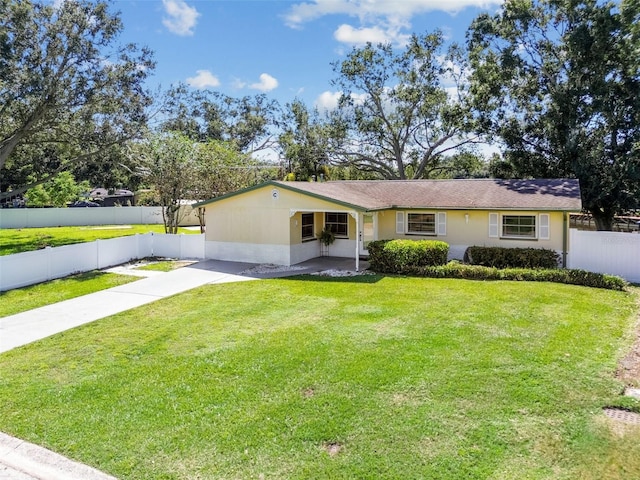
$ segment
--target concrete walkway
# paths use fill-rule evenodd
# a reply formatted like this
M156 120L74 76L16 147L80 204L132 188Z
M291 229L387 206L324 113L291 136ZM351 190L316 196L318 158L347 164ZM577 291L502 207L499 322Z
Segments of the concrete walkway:
M274 266L212 260L200 262L165 273L149 272L148 277L120 286L46 306L0 319L0 353L5 352L75 327L207 284L227 283L314 273L330 270L355 270L355 260L336 258L317 258L287 269ZM85 465L70 460L51 451L0 432L0 480L114 480L114 478ZM118 273L132 273L119 268ZM362 262L361 269L366 268L366 263Z
M165 273L149 272L149 277L120 286L6 317L0 319L0 353L47 337L59 332L118 313L207 284L225 283L306 274L332 269L345 270L354 270L355 260L336 258L317 258L289 268L279 268L275 266L263 266L247 263L210 260L197 263ZM122 269L119 273L128 273Z
M6 317L0 319L0 353L47 337L59 332L146 304L173 295L210 283L222 283L249 280L254 278L240 275L241 272L251 267L251 264L225 262L205 261L158 275L155 275L120 286L64 301Z

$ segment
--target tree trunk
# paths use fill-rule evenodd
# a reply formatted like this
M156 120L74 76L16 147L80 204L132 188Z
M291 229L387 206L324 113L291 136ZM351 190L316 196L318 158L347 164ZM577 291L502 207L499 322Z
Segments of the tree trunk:
M165 233L170 234L177 234L179 219L178 217L180 205L169 205L163 208L163 214L165 226Z
M205 233L205 220L204 216L205 212L205 209L201 207L198 207L197 215L199 220L201 234Z
M596 227L597 231L613 231L614 217L613 213L596 209L590 211L593 217Z

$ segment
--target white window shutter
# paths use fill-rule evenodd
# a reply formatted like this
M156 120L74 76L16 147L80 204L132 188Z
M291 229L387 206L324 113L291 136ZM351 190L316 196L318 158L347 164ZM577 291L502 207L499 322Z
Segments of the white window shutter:
M403 234L405 233L404 220L404 212L396 212L396 233L399 234Z
M547 240L550 239L550 218L549 214L539 214L539 239Z
M446 213L444 212L439 212L437 215L437 235L442 236L446 236Z
M498 213L489 213L489 237L494 238L500 237L499 236L499 217Z

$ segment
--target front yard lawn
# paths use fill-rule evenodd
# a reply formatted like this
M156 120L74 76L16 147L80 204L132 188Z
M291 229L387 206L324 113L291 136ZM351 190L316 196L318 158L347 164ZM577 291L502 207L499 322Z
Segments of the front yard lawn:
M13 229L0 229L0 255L7 255L31 251L48 247L55 247L98 240L152 232L157 233L164 233L164 225L115 225L111 226L52 227ZM199 230L180 228L178 233L193 234L200 234Z
M0 430L47 447L125 479L487 479L640 479L640 427L614 427L601 408L618 402L623 385L614 376L617 361L630 346L637 313L636 294L543 283L485 282L368 276L345 279L310 277L210 285L87 325L0 355Z
M39 284L20 288L0 293L0 317L11 315L32 309L103 290L138 280L139 277L92 271L46 282Z
M140 266L135 269L140 270L144 270L153 271L168 272L188 265L194 263L194 261L184 260L159 260L157 261L151 261L150 263Z

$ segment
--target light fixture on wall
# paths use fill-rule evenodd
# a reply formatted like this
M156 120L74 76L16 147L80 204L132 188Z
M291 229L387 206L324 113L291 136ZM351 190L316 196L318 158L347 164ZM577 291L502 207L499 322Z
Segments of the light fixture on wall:
M465 213L465 223L468 224L469 222L469 214L467 213Z

